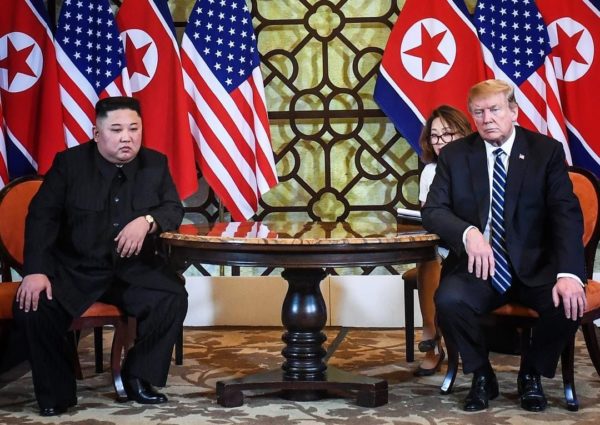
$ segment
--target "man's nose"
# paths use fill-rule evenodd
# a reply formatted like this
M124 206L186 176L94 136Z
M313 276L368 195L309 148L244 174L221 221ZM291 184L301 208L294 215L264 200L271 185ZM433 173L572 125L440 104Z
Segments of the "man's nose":
M488 109L484 109L483 112L483 121L486 122L491 122L492 120L492 114L490 110Z

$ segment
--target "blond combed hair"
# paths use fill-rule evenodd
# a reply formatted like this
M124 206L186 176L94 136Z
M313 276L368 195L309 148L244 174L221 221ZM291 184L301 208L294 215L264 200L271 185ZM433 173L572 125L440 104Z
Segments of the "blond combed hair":
M505 81L497 79L488 79L490 80L481 81L470 88L468 94L468 109L472 112L471 106L474 99L477 99L500 93L504 94L511 109L517 107L518 105L515 98L514 87Z

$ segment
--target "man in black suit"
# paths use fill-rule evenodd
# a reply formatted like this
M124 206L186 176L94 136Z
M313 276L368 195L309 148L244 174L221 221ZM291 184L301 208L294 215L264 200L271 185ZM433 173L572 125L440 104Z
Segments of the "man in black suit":
M58 154L39 191L31 202L26 223L24 278L18 290L13 311L18 328L25 334L36 397L43 417L62 413L77 403L75 377L66 346L66 332L73 318L78 316L97 300L115 304L137 319L137 333L134 346L128 351L123 367L124 385L129 398L143 404L165 403L168 399L151 386L165 386L173 347L187 311L187 294L178 276L169 269L157 246L159 232L177 229L183 217L183 209L168 169L166 156L141 146L142 126L139 101L128 97L113 97L100 100L96 106L96 123L93 140Z
M557 141L514 125L518 114L513 88L502 80L487 80L472 87L469 92L468 105L478 132L447 145L440 155L436 175L422 213L424 226L427 230L438 234L452 251L443 264L441 283L435 297L439 324L444 334L455 341L463 361L464 372L474 374L470 391L464 403L464 410L475 411L488 408L488 400L498 396L498 382L489 361L484 337L477 318L512 299L537 311L540 317L534 330L531 347L524 359L517 381L522 408L532 411L543 411L547 405L539 375L553 378L559 357L566 343L575 333L586 304L583 284L586 280L582 239L583 227L580 207L572 189L562 145Z

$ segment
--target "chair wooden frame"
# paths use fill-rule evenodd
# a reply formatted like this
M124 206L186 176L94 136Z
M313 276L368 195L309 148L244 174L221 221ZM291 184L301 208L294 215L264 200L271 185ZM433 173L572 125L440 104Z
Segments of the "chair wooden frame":
M105 324L115 326L110 359L113 383L118 401L124 401L128 399L124 388L121 373L121 361L130 345L131 338L129 330L128 319L120 309L113 305L100 302L96 302L91 306L79 317L74 319L69 330L78 331L89 328L94 328L96 372L102 372L102 328ZM16 195L17 190L28 190L27 195L31 198L37 191L43 180L42 176L26 176L12 181L0 191L0 214L3 208L16 208L19 212L19 218L24 222L14 226L9 223L0 223L0 257L2 261L2 282L11 282L11 268L23 275L23 259L24 235L16 233L23 232L26 213L28 206L21 201L14 200L9 196ZM74 336L72 353L76 375L80 380L82 376L77 353L77 337ZM6 242L10 239L19 241L18 243ZM10 317L3 317L2 320L10 320ZM16 284L13 290L16 294ZM25 185L31 186L25 189Z
M574 191L580 200L582 196L595 195L595 206L591 209L582 207L584 215L584 234L585 260L588 280L586 290L588 301L588 306L581 321L581 328L590 357L598 375L600 376L600 349L593 321L600 318L600 283L592 280L594 262L596 250L600 239L600 184L595 176L587 170L571 167L569 173L570 178L574 184ZM515 303L508 303L482 318L483 323L494 325L499 324L507 324L521 328L521 354L530 346L531 329L538 317L538 312ZM561 355L561 366L567 410L576 411L580 408L576 393L574 379L574 337L567 344ZM440 388L441 394L450 394L459 368L459 353L454 343L450 338L444 337L448 355L448 370ZM587 186L582 188L581 184Z

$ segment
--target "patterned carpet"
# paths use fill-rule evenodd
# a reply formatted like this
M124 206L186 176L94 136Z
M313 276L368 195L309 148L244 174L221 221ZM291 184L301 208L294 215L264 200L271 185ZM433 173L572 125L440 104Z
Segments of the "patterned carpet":
M292 402L269 395L246 394L244 406L236 408L223 408L216 403L215 386L218 381L280 366L281 332L275 329L187 329L185 333L185 358L183 366L173 366L165 392L170 402L160 406L141 406L130 402L118 405L114 400L108 373L94 375L90 335L83 339L81 349L85 379L78 383L78 405L59 418L42 418L38 416L29 372L0 386L0 424L91 424L95 425L128 424L356 424L389 424L596 424L600 415L600 380L587 356L582 336L578 335L576 359L576 385L581 407L579 412L568 412L564 407L562 381L559 374L555 379L543 381L549 401L548 410L537 415L519 409L515 386L518 356L494 354L492 360L499 378L501 394L488 411L468 414L460 410L460 403L468 390L470 382L463 374L456 380L454 393L441 397L438 388L443 375L414 379L410 371L417 365L404 362L404 330L352 330L331 359L330 363L346 370L387 379L390 385L389 404L376 408L364 408L355 405L352 399L330 398L316 402ZM327 331L330 340L336 337L337 329Z

